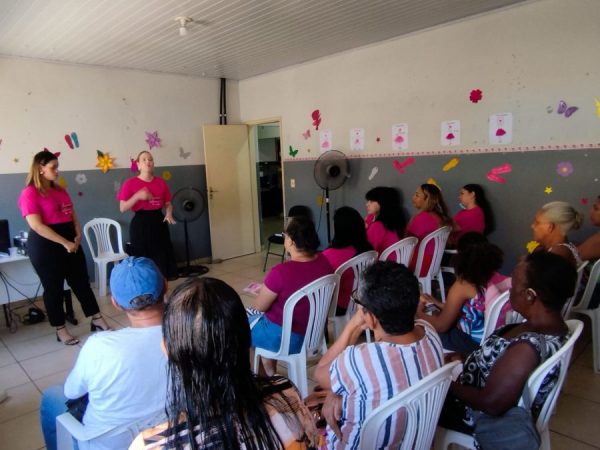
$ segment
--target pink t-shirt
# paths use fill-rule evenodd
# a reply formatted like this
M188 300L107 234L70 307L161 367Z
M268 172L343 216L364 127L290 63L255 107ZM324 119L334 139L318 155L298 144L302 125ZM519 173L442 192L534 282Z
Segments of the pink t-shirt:
M47 225L66 223L73 221L73 204L70 197L66 191L59 187L49 189L45 194L41 194L34 186L30 185L25 188L21 193L18 202L23 217L33 214L37 214L41 216L42 222Z
M322 252L323 255L328 261L334 271L344 263L346 262L356 255L356 249L351 246L341 248L328 248ZM346 309L348 305L351 294L354 281L354 276L353 271L349 269L344 272L341 278L337 304L340 307Z
M304 262L293 261L291 260L279 264L273 267L264 280L264 284L268 289L277 294L277 297L265 315L270 321L278 325L282 325L283 321L283 311L285 303L289 297L299 289L313 281L323 276L333 273L333 270L327 259L320 253L315 260ZM292 322L292 331L299 334L305 335L308 320L309 310L309 305L307 300L299 302L295 309Z
M368 215L365 220L367 227L367 239L378 253L382 252L390 246L400 240L397 232L386 229L382 222L378 221L375 221L373 215Z
M409 269L414 271L416 264L421 240L429 234L441 227L441 220L437 214L427 211L419 211L411 220L407 227L406 236L413 236L419 238L419 243L414 251L409 265ZM434 247L434 243L430 242L425 250L423 263L421 273L419 276L425 276L427 273L433 257Z
M142 180L138 177L134 177L127 180L123 185L117 195L117 199L121 201L127 201L137 192L145 187L152 193L153 197L149 200L145 200L136 202L131 209L135 212L139 210L154 210L161 209L166 202L170 202L172 197L169 188L163 179L155 176L150 182Z
M456 244L462 235L463 235L469 232L475 232L483 234L485 227L485 219L483 211L480 207L476 206L474 208L461 210L453 218L458 229L452 233L450 237L450 242Z

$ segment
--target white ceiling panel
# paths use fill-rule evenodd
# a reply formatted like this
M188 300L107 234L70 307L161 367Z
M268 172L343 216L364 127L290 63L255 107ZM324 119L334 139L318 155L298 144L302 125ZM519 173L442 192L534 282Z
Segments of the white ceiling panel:
M0 0L0 55L41 59L69 63L233 79L243 79L314 59L526 1L520 0L242 0ZM179 36L179 25L174 19L179 16L188 16L194 19L186 36Z

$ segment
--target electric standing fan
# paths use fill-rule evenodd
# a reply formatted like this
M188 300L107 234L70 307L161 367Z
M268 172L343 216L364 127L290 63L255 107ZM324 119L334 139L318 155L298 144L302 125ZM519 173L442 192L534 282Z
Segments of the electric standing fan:
M330 217L329 191L338 189L343 185L350 176L349 169L349 163L344 153L336 150L331 150L322 154L315 163L314 170L314 177L317 185L325 191L326 216L327 222L327 237L328 243L331 242Z
M204 212L206 208L206 200L202 192L195 188L191 187L187 187L179 190L175 193L172 199L173 211L174 218L178 221L182 221L184 225L185 246L186 254L186 266L179 270L179 277L188 277L196 275L202 275L210 270L205 266L199 265L190 265L188 222L192 222L198 219Z

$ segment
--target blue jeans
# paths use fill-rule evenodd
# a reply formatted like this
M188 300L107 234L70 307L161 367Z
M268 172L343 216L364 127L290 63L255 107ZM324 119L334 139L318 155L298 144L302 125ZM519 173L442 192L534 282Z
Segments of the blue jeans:
M64 394L64 385L55 385L46 389L42 394L40 409L40 422L45 443L47 450L57 450L56 416L57 417L67 411L65 403L67 399Z

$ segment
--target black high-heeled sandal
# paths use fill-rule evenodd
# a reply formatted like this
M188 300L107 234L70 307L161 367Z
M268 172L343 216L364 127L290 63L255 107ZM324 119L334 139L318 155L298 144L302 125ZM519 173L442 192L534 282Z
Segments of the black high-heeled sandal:
M90 324L90 330L91 332L102 331L111 331L111 328L110 328L107 323L107 328L103 328L103 327L94 323L93 321L103 319L102 315L100 315L96 317L92 317L92 320Z
M69 338L63 341L59 336L58 330L59 331L66 328L65 326L61 326L56 328L56 335L57 341L64 344L64 345L71 346L79 344L80 340L72 336Z

